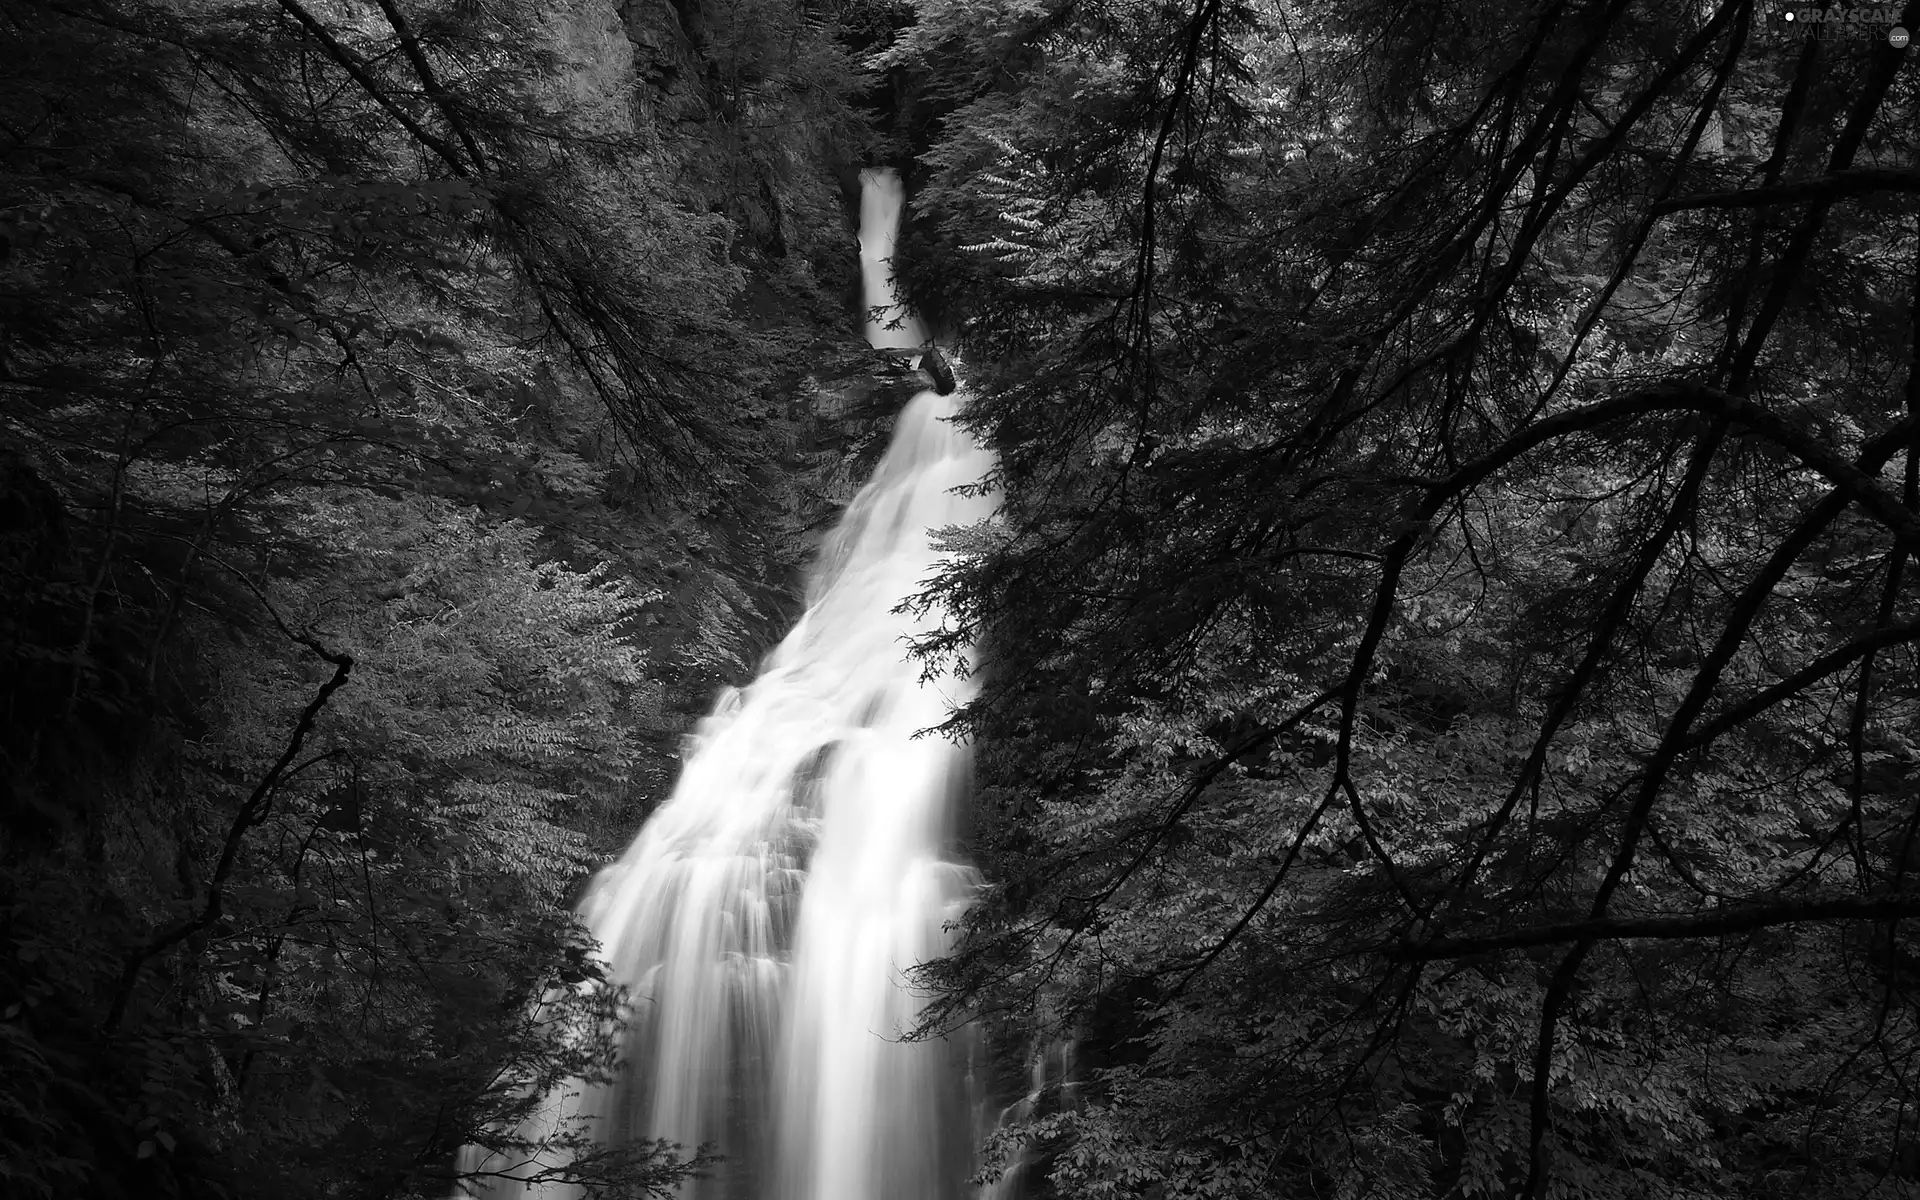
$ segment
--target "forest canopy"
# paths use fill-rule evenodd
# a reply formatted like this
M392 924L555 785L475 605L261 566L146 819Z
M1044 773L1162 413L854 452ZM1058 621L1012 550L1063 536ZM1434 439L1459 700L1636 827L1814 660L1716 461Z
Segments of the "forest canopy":
M537 1086L609 1071L619 1004L566 905L574 888L631 830L672 773L675 741L716 682L735 677L785 609L817 485L787 356L846 328L847 231L838 181L872 138L849 100L861 77L828 26L780 5L621 14L597 4L22 1L0 7L0 620L4 831L0 848L0 1192L20 1197L411 1196L451 1192L457 1146L482 1139L506 1150ZM560 1172L609 1196L658 1192L692 1165L694 1150L644 1145L585 1155Z
M451 1192L463 1142L514 1155L531 1096L612 1071L620 1006L567 902L671 781L675 741L718 683L740 681L792 612L811 533L869 459L899 372L859 358L851 198L861 166L901 165L912 205L896 266L908 294L959 351L971 430L998 455L996 518L943 534L954 564L916 599L949 615L919 652L981 684L945 731L974 746L977 793L959 849L988 879L949 958L923 967L932 1028L977 1019L1003 1058L1054 1064L986 1148L1028 1197L1898 1197L1920 1192L1920 948L1908 920L1920 915L1920 100L1919 5L1637 0L684 0L0 0L0 888L0 1190L29 1197L417 1197ZM605 1197L663 1195L704 1161L693 1146L602 1146L564 1166L519 1161Z
M979 742L986 784L976 825L992 893L969 917L960 954L928 971L949 1017L980 1010L1082 1047L1084 1076L999 1141L1060 1196L1894 1196L1915 1187L1915 862L1920 406L1915 72L1904 37L1920 9L1708 4L1243 4L927 6L890 54L939 82L955 109L927 150L915 278L955 292L984 381L973 420L1002 456L1002 521L953 537L967 559L934 589L959 615L935 657L978 642L986 688L954 725Z

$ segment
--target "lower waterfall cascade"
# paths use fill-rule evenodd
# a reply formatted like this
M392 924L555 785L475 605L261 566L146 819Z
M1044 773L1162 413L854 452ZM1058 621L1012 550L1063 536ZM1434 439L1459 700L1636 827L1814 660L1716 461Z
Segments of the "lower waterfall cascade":
M972 1079L973 1038L903 1041L922 1008L904 972L944 952L952 923L979 884L976 872L944 857L966 781L966 751L931 730L970 695L965 679L933 676L908 653L908 640L939 627L941 612L902 609L942 560L929 531L988 517L995 501L977 488L993 461L953 420L960 398L922 391L900 412L888 451L822 546L807 583L805 612L746 687L725 692L689 740L681 777L620 859L593 879L578 909L604 955L608 977L628 987L633 1001L620 1081L604 1087L573 1085L549 1097L544 1122L584 1116L599 1140L658 1139L718 1149L722 1165L684 1188L686 1196L732 1200L955 1200L973 1191L968 1183L983 1110ZM910 315L890 330L870 313L896 307L885 274L903 195L892 172L867 172L861 224L872 343L897 347ZM559 1200L579 1194L571 1186L480 1183L476 1195ZM470 1148L462 1170L479 1165Z

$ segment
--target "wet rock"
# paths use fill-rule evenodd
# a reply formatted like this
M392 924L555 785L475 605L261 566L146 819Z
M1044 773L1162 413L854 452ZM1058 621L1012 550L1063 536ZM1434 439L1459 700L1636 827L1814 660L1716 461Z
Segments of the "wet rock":
M930 342L925 349L921 364L922 369L931 377L935 391L942 395L949 395L956 389L957 383L952 369L936 345Z

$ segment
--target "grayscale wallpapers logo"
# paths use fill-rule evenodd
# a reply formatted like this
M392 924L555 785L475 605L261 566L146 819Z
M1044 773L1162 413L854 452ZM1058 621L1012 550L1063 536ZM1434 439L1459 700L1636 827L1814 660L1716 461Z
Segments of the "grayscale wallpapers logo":
M1824 39L1870 42L1884 42L1897 50L1906 48L1910 40L1910 32L1899 24L1900 7L1890 4L1859 4L1851 5L1808 3L1778 5L1772 13L1771 26L1776 33L1793 37L1818 36Z

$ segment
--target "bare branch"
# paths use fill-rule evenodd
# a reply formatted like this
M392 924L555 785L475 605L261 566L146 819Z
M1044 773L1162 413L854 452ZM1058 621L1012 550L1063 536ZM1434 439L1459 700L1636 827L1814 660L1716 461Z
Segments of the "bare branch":
M1799 670L1736 704L1694 732L1687 741L1686 748L1689 752L1699 749L1769 708L1799 693L1823 678L1868 655L1889 647L1920 641L1920 623L1880 628L1849 641L1815 658Z
M1402 941L1383 950L1383 956L1393 961L1424 962L1569 943L1637 939L1664 940L1708 938L1784 925L1827 921L1880 920L1920 915L1920 893L1902 892L1879 895L1817 898L1773 903L1730 906L1705 914L1590 919L1537 926L1488 935Z
M1746 209L1814 201L1830 202L1880 191L1904 193L1920 193L1920 171L1885 168L1855 168L1814 178L1749 189L1678 197L1653 204L1649 212L1656 216L1696 209Z
M247 831L261 823L267 816L275 792L331 695L347 682L355 661L348 653L330 651L309 635L290 634L294 639L334 666L334 671L303 710L281 755L255 786L230 823L218 862L209 880L207 895L199 911L155 933L127 956L104 1028L110 1034L119 1028L141 970L148 960L218 922L222 912L225 886L231 874Z

